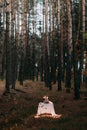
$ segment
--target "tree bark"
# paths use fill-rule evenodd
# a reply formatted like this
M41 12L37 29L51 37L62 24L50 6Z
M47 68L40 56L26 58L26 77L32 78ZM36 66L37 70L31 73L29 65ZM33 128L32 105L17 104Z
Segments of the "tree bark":
M9 12L6 12L6 35L5 39L6 51L6 86L5 84L6 89L6 93L10 92L11 76L11 55L10 51L11 47L9 40Z
M61 82L62 84L62 63L61 60L62 62L61 51L61 45L62 43L60 41L60 36L61 38L60 31L60 0L58 0L58 91L61 91L62 89Z

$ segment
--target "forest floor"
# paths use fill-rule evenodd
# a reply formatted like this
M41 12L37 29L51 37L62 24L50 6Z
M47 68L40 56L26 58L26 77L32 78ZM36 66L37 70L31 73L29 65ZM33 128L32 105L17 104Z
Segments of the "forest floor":
M20 86L18 82L17 82L16 86L16 90L11 90L11 93L7 95L3 95L5 83L5 81L0 81L0 130L87 130L87 101L84 94L81 94L81 98L78 100L74 100L74 89L72 88L70 93L66 93L66 90L63 83L63 90L60 92L57 91L57 84L53 85L53 89L51 91L46 87L45 87L43 82L37 81L25 81L23 86ZM42 99L42 97L45 95L49 96L49 98L54 104L55 110L57 114L61 114L62 115L61 118L54 119L54 118L47 117L39 118L34 118L37 112L37 108L38 104Z

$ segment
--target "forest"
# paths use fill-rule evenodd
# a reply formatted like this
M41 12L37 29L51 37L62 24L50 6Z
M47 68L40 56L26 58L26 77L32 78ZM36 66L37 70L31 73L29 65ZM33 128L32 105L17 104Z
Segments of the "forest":
M70 103L72 107L74 102L76 106L74 99L79 101L78 105L79 107L81 102L84 107L84 111L87 107L86 103L87 95L87 0L0 0L0 97L1 105L0 109L4 106L6 108L16 112L13 116L15 117L15 121L12 122L20 121L18 117L16 117L18 111L15 110L18 109L17 103L18 105L21 103L23 110L24 108L25 112L21 110L20 114L23 119L23 114L27 115L34 114L36 109L36 105L42 96L48 93L48 95L53 99L55 104L57 102L56 95L58 99L65 95L64 102L67 98L67 104L69 96L71 101ZM0 112L0 117L3 117L0 121L0 126L1 124L0 130L16 130L18 126L15 126L15 128L4 128L4 125L8 126L9 121L8 116L4 117L1 109ZM60 126L59 128L52 126L52 128L47 128L43 127L39 128L40 127L34 126L37 127L30 130L72 130L70 126L66 128ZM22 100L28 100L33 103L31 103L30 109L32 108L29 112L27 108L25 111L25 106L26 107L30 105L26 102L24 107ZM86 130L87 128L86 121L85 124L77 129L77 127L71 127L78 130ZM66 124L68 119L63 118L60 122L61 124L64 120ZM32 124L36 123L38 125L37 121L33 119L31 121ZM67 106L62 103L62 109ZM87 117L87 111L82 113L85 113L85 117ZM47 121L44 118L44 125ZM12 101L13 101L16 106L13 106ZM81 98L86 99L82 102ZM50 122L55 123L55 120ZM55 124L59 123L57 120ZM23 99L19 101L19 98ZM60 105L61 103L60 99L59 101ZM17 130L23 130L21 128ZM33 106L35 108L33 111ZM43 122L41 118L41 123ZM32 105L35 104L35 106ZM57 105L56 108L57 111ZM27 128L24 129L27 130Z

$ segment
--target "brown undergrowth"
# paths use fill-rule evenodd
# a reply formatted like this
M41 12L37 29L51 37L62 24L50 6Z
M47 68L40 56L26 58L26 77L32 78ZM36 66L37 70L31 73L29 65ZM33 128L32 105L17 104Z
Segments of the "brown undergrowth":
M31 82L33 81L25 81L23 86L20 86L18 82L16 84L16 88L15 90L11 90L10 94L4 95L3 94L4 90L4 86L5 82L0 81L0 130L87 130L87 100L84 100L83 95L82 95L80 100L75 100L73 99L74 95L73 93L73 89L72 88L70 93L66 93L66 91L63 84L63 90L60 92L57 91L57 84L53 85L53 88L51 92L47 87L45 87L43 82L37 81ZM38 104L42 99L42 97L45 95L49 96L49 98L54 104L55 110L57 114L61 114L62 115L61 118L57 119L49 118L44 118L35 119L34 117L37 112L37 108Z

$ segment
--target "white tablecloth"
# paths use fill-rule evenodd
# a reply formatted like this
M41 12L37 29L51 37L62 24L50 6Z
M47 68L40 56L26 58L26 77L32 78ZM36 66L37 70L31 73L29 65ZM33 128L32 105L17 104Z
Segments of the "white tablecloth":
M51 114L52 114L52 116L56 115L54 108L54 105L50 100L49 103L40 102L38 105L37 115L46 114L44 113Z

